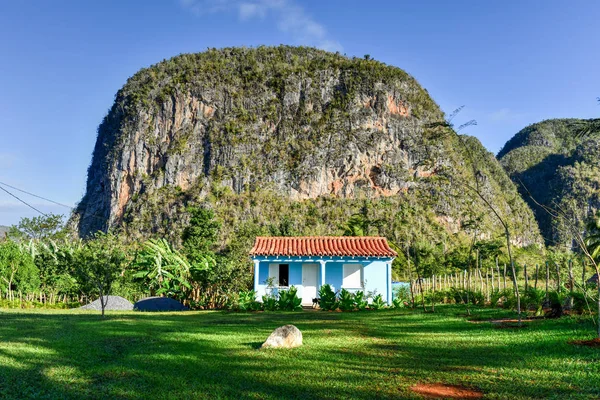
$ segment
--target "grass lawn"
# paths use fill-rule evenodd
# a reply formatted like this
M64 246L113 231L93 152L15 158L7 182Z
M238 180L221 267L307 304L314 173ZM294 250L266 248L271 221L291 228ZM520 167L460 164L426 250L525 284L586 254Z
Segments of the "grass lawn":
M590 322L574 318L530 322L524 329L498 329L488 322L472 324L462 316L464 309L456 306L437 307L435 314L424 314L418 311L392 311L349 313L314 312L233 314L224 312L150 313L112 313L104 320L97 314L74 311L0 311L0 398L34 398L38 399L91 398L154 399L158 398L309 399L353 398L358 399L391 398L419 398L409 388L418 382L457 384L482 390L486 398L600 398L600 349L569 345L566 340L592 338L594 329ZM289 323L297 325L304 334L304 347L287 350L256 350L274 328ZM473 310L482 319L507 315L503 310Z

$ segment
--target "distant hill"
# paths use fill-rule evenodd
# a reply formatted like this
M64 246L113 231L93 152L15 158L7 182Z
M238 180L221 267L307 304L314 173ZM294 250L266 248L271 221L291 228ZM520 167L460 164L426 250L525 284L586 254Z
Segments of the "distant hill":
M530 198L529 193L540 203L560 208L573 214L582 225L590 215L600 209L600 144L600 138L595 135L581 135L576 133L589 131L592 126L597 126L599 120L565 119L552 119L533 124L523 129L507 142L498 155L498 159L533 210L547 245L569 244L569 236L548 213L535 204Z

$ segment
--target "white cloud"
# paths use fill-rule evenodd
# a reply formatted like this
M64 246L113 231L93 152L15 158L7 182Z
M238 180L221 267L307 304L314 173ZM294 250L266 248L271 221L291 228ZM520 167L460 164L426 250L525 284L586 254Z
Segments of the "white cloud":
M180 5L199 16L223 12L236 13L241 21L249 21L253 19L264 19L271 16L280 31L290 36L296 44L312 46L330 51L343 51L340 43L329 36L325 27L316 21L299 5L292 0L180 0Z
M262 8L257 4L247 3L243 3L239 5L239 16L242 21L246 21L255 17L264 18L266 14L266 9Z
M502 108L489 114L489 118L493 121L499 122L514 121L522 119L527 116L525 113L521 113L515 112L507 108Z

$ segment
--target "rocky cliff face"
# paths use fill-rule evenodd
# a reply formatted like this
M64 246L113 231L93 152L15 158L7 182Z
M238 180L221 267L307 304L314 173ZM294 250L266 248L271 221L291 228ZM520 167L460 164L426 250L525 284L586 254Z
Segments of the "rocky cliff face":
M583 228L586 220L600 208L600 139L595 135L588 135L589 127L598 125L599 120L561 119L545 121L528 126L513 137L498 154L501 163L518 187L524 198L531 206L539 223L541 231L548 245L570 246L570 236L565 226L534 202L536 201L566 213Z
M117 94L115 103L100 126L92 163L89 169L87 191L73 218L82 236L119 226L146 235L176 229L185 218L185 206L209 201L215 208L228 203L229 211L221 213L223 218L236 214L232 224L250 220L267 223L295 208L319 203L320 221L311 224L296 217L297 229L305 233L335 233L338 224L353 212L352 200L365 199L376 203L388 199L388 219L406 201L417 198L435 213L438 222L450 230L460 230L461 223L473 210L485 211L464 189L449 182L468 179L472 173L456 139L430 130L431 123L443 120L443 113L416 81L402 70L372 60L352 59L313 49L281 46L274 48L208 50L203 53L179 56L138 72ZM478 144L477 150L489 165L488 194L503 212L519 214L524 223L518 227L521 243L528 244L538 240L531 213L520 199L515 199L516 191L493 157ZM264 200L259 210L255 199L245 203L239 199L254 198L257 193L269 193L271 200ZM326 217L337 207L348 207L325 225ZM274 210L275 199L283 199L283 204ZM487 231L492 232L494 223L490 218Z

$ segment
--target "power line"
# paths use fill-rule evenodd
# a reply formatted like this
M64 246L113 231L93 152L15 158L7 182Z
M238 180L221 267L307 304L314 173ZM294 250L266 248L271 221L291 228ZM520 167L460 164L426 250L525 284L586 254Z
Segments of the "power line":
M10 188L26 194L49 202L69 209L70 210L76 210L76 208L52 200L45 197L34 194L3 182L0 182L0 189L4 191L24 204L33 209L44 216L49 216L13 194L4 188L3 189L2 185L6 186ZM86 216L98 219L105 222L107 218L105 216L101 216L95 213L91 213Z
M54 201L49 199L26 191L13 186L2 182L0 182L0 185L3 185L10 188L29 195L38 198L52 203L69 209L71 210L75 209L73 207Z
M47 217L49 216L38 209L21 199L7 190L1 186L0 185L0 190L2 190L19 201L36 211L41 214Z

